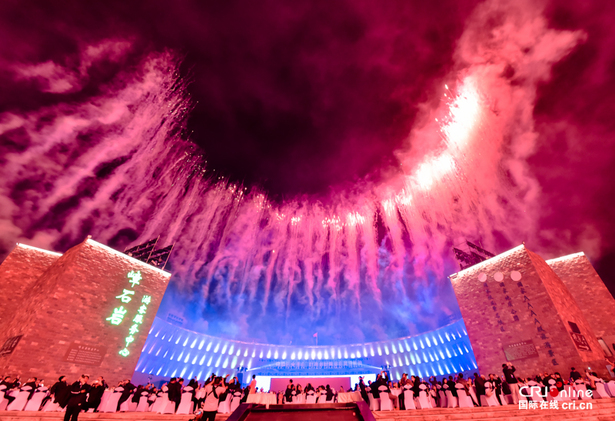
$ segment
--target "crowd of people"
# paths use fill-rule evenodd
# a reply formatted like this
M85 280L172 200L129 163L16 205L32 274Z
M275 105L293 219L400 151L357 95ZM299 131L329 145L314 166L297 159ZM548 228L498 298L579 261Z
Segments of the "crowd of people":
M554 387L561 391L569 384L583 382L588 390L596 390L596 384L605 381L589 370L582 374L573 367L565 378L558 372L551 373L545 372L529 378L516 377L516 369L510 362L502 365L502 375L491 374L481 375L475 373L468 379L461 373L454 376L432 377L425 379L404 373L399 381L391 381L386 370L379 373L375 381L365 381L361 376L354 388L334 390L328 385L294 384L292 378L284 391L270 391L258 390L255 375L247 386L243 387L237 377L211 375L204 383L199 383L196 378L189 380L186 385L184 378L172 378L158 389L154 384L136 385L125 379L112 388L101 376L91 382L87 374L72 382L62 375L48 390L42 380L32 377L22 384L20 377L4 376L0 384L0 409L10 409L17 393L23 393L29 402L37 391L46 394L34 410L42 410L48 405L55 405L56 409L65 411L65 421L77 421L80 411L99 411L105 390L120 394L115 410L119 412L127 407L122 404L128 401L135 404L142 403L144 411L151 410L155 401L163 396L178 409L184 393L190 393L193 410L199 420L213 421L221 403L226 401L229 395L241 402L247 402L250 394L263 393L275 394L275 403L309 403L315 401L307 398L317 396L320 401L335 402L338 393L357 392L365 402L380 398L382 394L388 394L396 409L405 410L408 405L406 401L409 397L417 399L422 391L439 406L444 406L440 400L444 398L440 391L448 391L456 398L462 389L471 399L474 406L484 405L481 396L494 396L501 405L508 394L513 404L528 398L529 394L523 392L524 387L530 385L545 389L545 393Z
M495 396L499 405L517 404L522 400L530 400L532 396L528 387L532 386L540 388L542 396L546 396L554 386L560 392L568 385L583 383L584 389L595 391L598 383L604 384L605 380L598 377L597 373L586 370L584 376L572 366L568 377L564 378L559 372L550 373L544 372L528 378L517 377L515 368L510 362L502 365L502 376L494 374L482 375L473 372L473 377L467 378L461 373L440 378L432 376L425 380L417 376L409 376L405 372L399 381L393 382L388 379L386 372L380 373L374 383L368 381L365 385L362 379L355 386L354 391L360 391L362 397L369 405L370 401L369 394L376 400L383 393L388 393L391 400L396 408L402 410L406 409L405 404L406 394L402 391L411 390L413 398L418 398L422 390L435 401L436 406L443 406L440 400L447 396L440 393L450 391L453 398L458 398L459 390L464 390L466 395L470 397L473 405L477 407L484 405L481 396ZM505 396L510 396L510 402Z
M75 382L69 382L66 376L62 376L48 389L42 381L34 377L22 383L20 377L3 376L0 385L0 409L11 409L11 405L15 400L18 393L28 391L27 402L37 392L44 392L45 396L35 410L43 410L47 404L55 405L58 411L65 411L65 421L77 421L80 411L98 412L105 391L120 393L115 410L120 412L125 402L129 400L134 403L140 403L142 398L146 398L148 409L159 398L163 395L178 408L181 401L182 393L189 391L192 395L192 402L194 406L204 419L214 419L218 409L219 402L226 400L228 394L241 393L245 402L250 391L257 393L256 382L254 378L248 387L243 388L236 377L228 380L230 376L218 377L213 374L203 383L199 384L196 378L191 380L186 385L184 378L171 378L169 382L165 383L158 389L153 383L135 386L129 379L121 381L116 385L112 387L107 384L102 376L90 383L89 375L84 374Z

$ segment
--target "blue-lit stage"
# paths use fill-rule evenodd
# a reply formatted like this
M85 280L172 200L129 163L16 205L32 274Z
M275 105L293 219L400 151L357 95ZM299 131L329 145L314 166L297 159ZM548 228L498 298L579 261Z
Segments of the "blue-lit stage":
M463 320L459 320L441 328L422 334L385 341L335 346L286 346L251 343L219 338L188 330L157 317L153 324L135 371L134 379L137 383L156 382L177 376L189 379L195 377L200 381L205 380L212 373L235 376L246 379L255 375L260 379L259 387L269 388L268 379L275 377L343 376L351 377L351 384L356 383L359 375L374 375L384 369L389 370L393 381L399 379L404 372L422 377L436 376L475 371L477 366Z

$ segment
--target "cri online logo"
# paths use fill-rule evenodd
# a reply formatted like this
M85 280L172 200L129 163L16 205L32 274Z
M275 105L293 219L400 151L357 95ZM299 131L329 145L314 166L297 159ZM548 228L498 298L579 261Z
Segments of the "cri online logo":
M591 399L593 395L592 390L581 390L577 391L573 389L569 392L565 390L559 391L556 386L551 386L548 393L553 397L571 398L586 399ZM547 399L547 394L546 389L543 393L543 387L539 386L524 386L519 389L520 395L527 398L531 398L537 396Z

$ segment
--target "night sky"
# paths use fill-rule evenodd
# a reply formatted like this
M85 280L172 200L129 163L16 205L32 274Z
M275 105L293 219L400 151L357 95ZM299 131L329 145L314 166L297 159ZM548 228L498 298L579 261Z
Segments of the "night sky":
M478 1L391 1L281 2L117 1L95 2L6 1L0 3L0 164L6 167L8 154L24 154L32 149L26 135L11 125L9 116L37 115L39 126L54 119L52 109L70 109L109 95L129 84L123 74L137 73L145 58L155 53L171 52L180 58L177 71L186 84L191 106L179 135L187 142L197 146L190 151L205 158L208 178L221 175L252 190L262 190L275 204L297 199L326 203L334 193L352 191L359 183L381 184L400 171L399 150L422 150L409 134L423 124L421 118L440 104L444 82L451 83L463 66L459 57L464 31L470 23ZM551 30L578 31L580 41L557 63L535 90L534 108L528 108L536 133L524 164L528 175L537 185L531 209L540 209L530 216L540 234L530 246L546 258L584 250L611 291L615 293L615 223L611 212L615 202L615 62L615 5L609 2L558 1L542 2L541 14ZM16 240L64 251L83 233L107 232L90 220L74 234L38 235L59 220L70 223L69 208L79 206L80 198L92 196L98 184L78 188L74 198L44 210L45 216L31 216L20 209L45 206L23 191L50 191L44 169L28 168L37 175L4 187L0 193L0 231L2 235L0 254L6 255ZM138 237L138 222L124 235L108 235L112 246L125 246ZM491 243L494 252L502 252L526 238L497 237ZM111 39L114 44L101 57L96 48ZM80 135L96 140L96 128ZM484 23L486 28L498 25L497 17ZM512 67L508 76L514 87L516 76Z
M327 193L330 187L353 182L387 165L395 165L394 151L399 148L411 129L419 104L429 99L433 86L452 67L451 55L466 18L476 3L448 1L435 4L419 2L390 2L384 5L356 2L338 2L334 5L314 2L290 3L276 1L253 4L246 2L128 2L112 1L96 5L80 2L68 2L57 6L44 1L28 8L19 3L5 2L3 6L3 38L13 41L2 46L2 55L8 63L54 60L75 66L83 42L93 43L110 37L129 40L135 44L130 54L118 63L100 63L88 72L87 87L75 95L89 94L125 66L129 66L151 50L173 49L183 55L182 75L190 80L190 94L197 103L189 120L192 140L202 148L211 166L234 180L262 186L273 196ZM56 99L35 94L30 80L15 86L11 72L4 68L1 106L13 109L31 109Z

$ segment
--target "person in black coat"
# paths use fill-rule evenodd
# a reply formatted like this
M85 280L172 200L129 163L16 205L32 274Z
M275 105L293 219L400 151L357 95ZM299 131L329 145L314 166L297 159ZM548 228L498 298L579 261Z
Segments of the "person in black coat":
M329 387L331 386L327 384L326 387L325 392L326 390L326 400L329 401L333 401L333 397L334 395L333 390Z
M418 398L419 396L420 391L420 387L419 387L421 383L420 378L417 376L411 376L411 378L413 381L412 385L412 389L414 397Z
M145 387L142 385L138 385L134 393L133 397L131 401L138 404L141 397L141 393L145 390Z
M2 385L6 386L8 391L8 389L18 388L20 385L19 376L16 377L14 381L13 382L11 376L6 376L0 383Z
M478 373L474 373L475 381L474 380L476 390L477 402L479 406L482 406L481 397L483 394L484 396L486 391L485 386L485 379L478 375Z
M31 388L30 391L30 393L28 397L28 400L30 400L38 387L39 383L37 378L35 377L31 378L30 377L26 383L25 383L23 387L27 386Z
M79 380L72 384L70 388L70 396L67 403L64 421L77 421L79 413L85 407L87 394L89 390L89 386L87 383L89 379L89 375L82 375Z
M359 377L359 387L361 395L364 401L369 405L369 399L363 377Z
M454 381L452 376L449 376L447 381L446 382L447 385L449 389L448 389L452 394L453 396L457 398L458 396L456 386L456 382Z
M10 396L7 392L12 389L19 387L20 383L19 382L19 377L16 378L14 382L10 376L6 376L0 384L6 387L5 395L5 399L7 399L8 403L9 406L15 398L14 396Z
M285 391L284 398L285 396L285 402L292 403L292 393L295 389L295 387L292 379L290 379Z
M171 378L171 379L168 385L168 397L169 401L175 402L175 410L177 410L181 401L181 385L176 378Z
M379 373L375 381L370 384L370 387L372 395L374 399L379 399L380 397L379 387L382 385L382 375L380 374Z
M124 389L121 395L117 405L117 413L118 411L119 413L121 404L128 400L128 399L133 391L134 391L136 387L129 380L125 380L124 382L123 389Z
M49 391L53 396L54 402L61 406L59 408L66 408L66 404L68 404L68 400L70 397L70 386L66 382L66 376L61 376L54 384Z
M94 409L94 412L98 412L98 407L99 407L105 390L107 386L102 376L96 379L90 388L87 401L87 409Z

